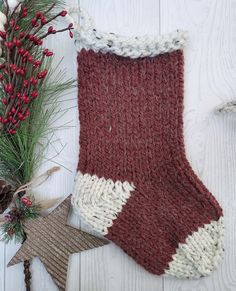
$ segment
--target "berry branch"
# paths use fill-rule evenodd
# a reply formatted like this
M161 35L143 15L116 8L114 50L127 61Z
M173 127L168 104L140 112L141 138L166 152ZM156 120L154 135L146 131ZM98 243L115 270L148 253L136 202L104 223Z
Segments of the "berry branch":
M44 11L36 11L34 17L27 19L28 13L28 6L19 3L11 13L7 0L6 0L6 13L7 21L5 25L5 31L0 31L0 37L3 39L2 44L5 58L5 62L0 65L0 79L2 91L1 101L2 105L0 111L0 135L4 133L12 135L16 133L21 124L30 116L30 105L35 99L40 97L38 92L44 80L48 74L48 69L43 69L45 59L53 56L53 52L42 48L44 39L50 35L63 32L68 31L71 38L73 38L73 24L69 24L65 29L56 30L52 25L47 27L50 23L59 17L65 17L68 13L64 10L46 19L48 14L57 4L54 3ZM21 25L22 21L27 21L27 28L23 29ZM44 34L40 31L47 29Z

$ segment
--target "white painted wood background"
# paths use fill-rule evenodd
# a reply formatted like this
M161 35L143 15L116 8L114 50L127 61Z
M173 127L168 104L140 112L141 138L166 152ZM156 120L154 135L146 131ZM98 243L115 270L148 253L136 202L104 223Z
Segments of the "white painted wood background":
M71 256L68 274L67 290L72 291L225 291L236 291L236 114L218 115L214 113L215 107L223 102L236 99L236 0L110 0L80 0L80 5L88 10L98 28L103 30L127 35L156 34L169 32L177 28L187 29L189 33L189 39L185 52L185 136L187 155L195 171L217 198L224 208L226 227L226 246L225 258L219 269L212 276L198 280L179 280L171 278L162 278L150 274L139 266L112 243L107 246ZM56 151L62 151L57 157L43 165L39 173L55 164L55 161L65 167L42 186L36 190L37 195L44 197L62 197L72 192L78 154L78 132L76 91L66 97L68 101L63 103L64 107L72 108L57 125L69 123L71 128L61 130L56 134L61 141L57 143L56 150L53 146L48 153L48 159L52 158ZM6 265L19 246L11 245L5 246L1 242L0 247L0 291L25 291L21 265L6 269ZM72 41L61 35L48 42L50 47L54 49L59 59L61 55L65 55L64 64L70 76L76 78L76 51ZM57 291L56 287L40 262L36 259L33 263L33 291ZM72 214L69 222L75 226L80 226L79 218ZM67 6L78 6L78 0L67 0Z

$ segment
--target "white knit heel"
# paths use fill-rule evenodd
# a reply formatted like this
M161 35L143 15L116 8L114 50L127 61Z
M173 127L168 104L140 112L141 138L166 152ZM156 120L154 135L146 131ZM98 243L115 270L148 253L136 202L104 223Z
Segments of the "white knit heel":
M134 186L128 182L114 181L110 179L100 178L95 175L83 174L79 171L77 175L74 192L72 196L72 204L82 217L86 223L87 223L97 231L103 235L106 235L108 232L108 228L112 226L113 222L121 211L123 206L129 198L133 190L134 192Z

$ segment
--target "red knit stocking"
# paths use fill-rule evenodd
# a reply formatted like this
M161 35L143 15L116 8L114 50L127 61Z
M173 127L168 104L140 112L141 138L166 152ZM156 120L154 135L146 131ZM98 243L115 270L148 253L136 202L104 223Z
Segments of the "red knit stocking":
M147 57L138 54L140 40L135 40L130 49L119 48L125 56L116 56L120 54L112 35L110 41L100 36L97 47L93 47L94 42L86 39L84 47L94 49L80 51L78 57L79 88L80 140L80 155L77 178L72 203L87 223L118 245L141 265L151 272L160 275L165 273L179 277L198 277L208 275L217 265L223 251L222 241L223 236L222 210L217 202L194 173L185 156L183 133L183 66L182 35L179 33L168 38L156 41L156 50ZM107 47L103 47L100 42L107 42ZM135 44L137 48L133 52Z

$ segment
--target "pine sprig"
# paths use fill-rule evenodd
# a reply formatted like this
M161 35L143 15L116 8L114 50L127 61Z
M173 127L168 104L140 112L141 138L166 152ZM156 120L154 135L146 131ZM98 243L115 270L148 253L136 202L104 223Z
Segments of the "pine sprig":
M42 162L47 149L51 142L56 129L52 125L54 121L65 113L61 108L60 104L62 95L69 92L67 91L74 87L74 80L65 80L65 72L60 70L61 62L56 66L52 65L52 57L42 57L40 68L40 72L47 72L43 78L38 80L37 93L38 97L28 104L27 112L31 114L21 122L17 130L13 128L14 134L10 134L6 131L2 130L0 138L0 176L10 183L16 188L30 181L33 175ZM46 21L56 17L63 6L64 2L59 0L54 1L46 0L37 1L25 0L22 4L20 12L21 14L25 11L23 7L27 7L27 16L20 19L20 31L29 31L29 25L32 25L32 20L38 12L43 11ZM44 49L39 46L29 46L29 40L25 50L28 50L31 56L36 60L41 58ZM38 30L37 39L47 31L48 33L48 28L44 26L33 28L33 31ZM6 107L5 104L0 102L0 116L6 115L4 111ZM5 88L0 86L0 101L6 96ZM24 78L29 81L31 75L31 70L27 69ZM17 87L16 92L22 90L22 81L15 83ZM6 11L6 6L1 3L0 10ZM3 57L6 57L9 50L5 48ZM9 131L8 123L3 127ZM8 22L9 20L11 11L8 13ZM9 23L5 26L7 31ZM13 60L14 62L14 55L12 55ZM23 108L27 107L23 104ZM17 19L17 14L14 18Z
M40 165L46 153L52 136L56 130L53 125L54 120L61 117L65 112L61 109L61 101L63 93L68 93L68 91L74 87L74 81L70 80L62 81L66 74L58 70L58 65L55 69L51 67L51 61L49 61L46 67L50 68L48 77L46 79L39 93L41 97L36 100L31 106L31 116L21 126L15 135L3 135L0 139L0 176L6 180L17 186L24 184L32 179L32 176Z
M1 227L2 236L2 240L6 242L7 243L12 240L14 239L16 243L21 242L24 238L25 235L24 230L24 222L27 220L32 219L36 219L39 215L40 209L41 211L41 206L35 202L34 198L32 197L25 197L21 198L17 197L14 202L14 204L11 208L9 212L5 215L5 219L6 221Z

